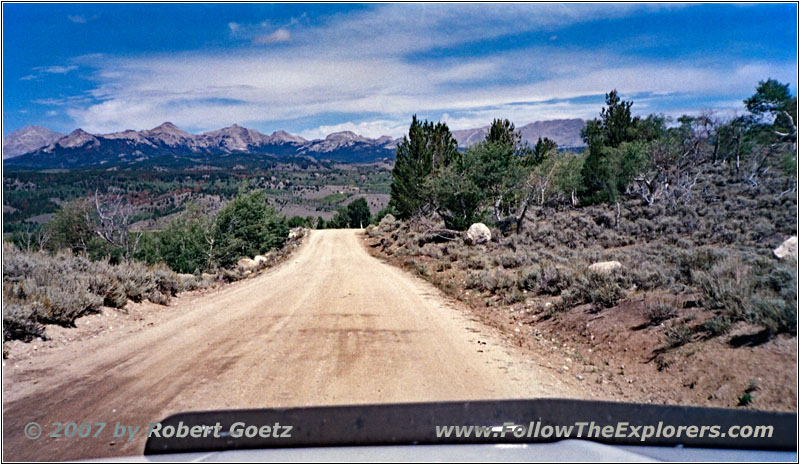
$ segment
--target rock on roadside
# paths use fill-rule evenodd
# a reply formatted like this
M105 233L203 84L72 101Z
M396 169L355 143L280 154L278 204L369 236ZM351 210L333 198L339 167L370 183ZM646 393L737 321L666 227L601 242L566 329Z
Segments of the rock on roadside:
M481 223L473 223L467 231L464 240L466 244L471 245L486 243L492 239L492 235L490 230L485 224Z
M780 259L786 259L793 258L797 261L798 253L798 240L797 236L792 236L784 241L779 247L773 250L773 254Z
M241 271L250 271L256 268L259 265L256 261L249 258L241 258L237 263L237 268Z
M603 262L597 262L592 264L587 268L591 271L597 273L608 273L621 268L622 264L618 261L607 261Z

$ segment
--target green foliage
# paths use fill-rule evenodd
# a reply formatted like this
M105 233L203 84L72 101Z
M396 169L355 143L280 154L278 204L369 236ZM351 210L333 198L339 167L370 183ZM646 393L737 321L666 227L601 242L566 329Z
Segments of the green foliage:
M310 228L314 225L313 217L306 217L306 218L299 216L293 216L287 220L287 225L290 229L297 227L305 227Z
M606 106L601 111L600 119L587 122L581 134L588 147L588 154L582 169L585 199L590 202L616 202L644 164L643 146L637 142L637 130L641 119L632 117L631 112L632 102L622 101L615 89L606 96Z
M282 247L286 240L288 231L285 219L276 213L273 207L269 206L264 191L260 190L255 190L248 193L241 193L224 207L218 214L215 220L213 257L221 267L230 267L243 257L252 257L272 249Z
M367 226L370 222L370 213L368 204L364 198L358 198L347 205L339 208L337 212L332 219L324 224L324 227L331 228L359 228Z
M89 244L94 237L97 220L97 215L93 205L87 200L75 200L64 205L56 212L51 220L47 223L46 227L50 228L51 236L46 248L55 251L64 248L68 248L76 253L86 251Z
M530 154L529 164L536 165L540 163L557 151L558 147L556 142L548 138L542 138L540 137Z
M519 146L522 140L521 136L515 129L515 125L507 119L494 119L485 138L485 141L490 143L515 147Z
M200 211L197 207L191 206L185 213L176 218L165 228L161 231L150 235L141 243L137 258L151 264L162 262L168 265L172 269L180 273L198 273L208 269L212 258L212 252L215 245L214 240L214 220Z
M370 212L369 207L365 199L363 197L355 200L347 205L347 214L349 222L348 223L350 228L360 228L369 224L370 218Z
M437 212L443 219L447 228L462 230L466 229L478 219L480 210L484 197L483 190L476 184L474 172L481 167L480 160L476 157L477 151L471 147L466 153L461 154L450 164L439 171L436 176L429 178L426 182L426 189L432 193Z
M427 121L420 123L414 114L408 134L397 147L397 155L392 173L391 196L390 204L397 213L397 217L405 219L430 210L432 201L430 193L424 188L426 178L439 168L447 166L458 153L457 144L446 124L440 122L435 124Z
M755 94L744 100L744 102L748 111L760 117L769 115L773 118L778 118L775 122L776 126L786 128L786 125L789 121L785 118L792 117L796 121L796 111L797 104L796 97L793 97L789 89L789 84L783 84L773 79L759 82ZM782 115L783 111L789 115Z

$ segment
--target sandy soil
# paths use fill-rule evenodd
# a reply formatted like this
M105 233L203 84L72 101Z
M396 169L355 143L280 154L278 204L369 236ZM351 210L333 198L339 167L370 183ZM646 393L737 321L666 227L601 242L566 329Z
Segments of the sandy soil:
M180 411L214 409L531 397L579 397L579 381L572 382L513 346L497 329L490 328L424 281L370 256L362 245L363 237L355 230L314 231L295 256L265 274L218 289L176 298L168 308L134 307L128 316L100 315L80 329L60 330L55 341L14 347L3 369L3 460L61 460L141 454L145 435L128 443L102 435L98 438L47 438L51 422L95 421L143 426ZM26 423L39 422L47 433L37 440L29 440L22 434Z

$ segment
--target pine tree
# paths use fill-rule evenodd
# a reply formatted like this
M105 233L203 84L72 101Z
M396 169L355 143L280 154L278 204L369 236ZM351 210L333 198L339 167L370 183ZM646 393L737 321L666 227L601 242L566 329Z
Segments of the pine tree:
M391 197L390 204L400 218L407 218L428 211L431 206L431 195L429 191L424 189L425 181L434 171L448 165L457 154L457 143L450 132L446 124L425 121L421 123L414 114L408 134L398 146L395 164L392 172Z
M588 154L582 169L582 176L584 180L584 196L591 202L615 202L624 187L627 177L620 177L620 165L626 162L619 157L632 157L637 153L627 148L618 150L622 144L633 142L636 138L636 129L638 122L638 118L633 118L631 114L632 103L621 100L616 90L612 90L606 97L606 107L601 110L600 119L588 121L582 132L582 136L588 147Z

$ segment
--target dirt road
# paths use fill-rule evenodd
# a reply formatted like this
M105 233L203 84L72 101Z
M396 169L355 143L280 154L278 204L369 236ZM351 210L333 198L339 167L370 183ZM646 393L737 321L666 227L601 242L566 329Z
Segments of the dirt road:
M46 438L52 422L89 421L145 426L175 412L190 410L471 399L570 396L570 389L559 382L552 373L527 360L490 331L447 302L431 285L368 255L359 232L351 230L314 231L298 252L285 263L259 276L221 288L201 298L177 298L167 310L175 317L127 334L107 334L34 355L24 363L5 365L3 392L3 459L8 460L57 460L142 454L144 434L131 441L113 441L106 433L97 438ZM36 441L23 436L24 425L34 421L44 426L45 435Z

